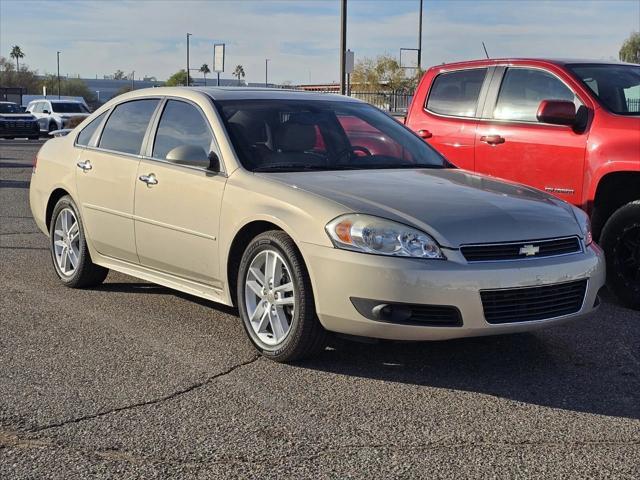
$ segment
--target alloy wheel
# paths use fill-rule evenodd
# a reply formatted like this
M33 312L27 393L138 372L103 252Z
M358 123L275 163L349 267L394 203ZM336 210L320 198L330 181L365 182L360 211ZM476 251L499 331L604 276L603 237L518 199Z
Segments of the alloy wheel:
M80 233L79 224L76 216L72 209L68 208L64 208L59 213L54 224L53 239L54 254L57 266L61 274L68 277L73 275L77 269L80 258Z
M620 271L627 282L634 285L640 286L640 225L634 225L623 232L616 249L616 259L620 268Z
M253 259L247 271L245 282L245 305L250 325L254 333L261 342L269 346L275 346L282 343L289 333L291 328L296 306L295 295L295 289L290 269L286 262L280 254L273 250L261 250Z

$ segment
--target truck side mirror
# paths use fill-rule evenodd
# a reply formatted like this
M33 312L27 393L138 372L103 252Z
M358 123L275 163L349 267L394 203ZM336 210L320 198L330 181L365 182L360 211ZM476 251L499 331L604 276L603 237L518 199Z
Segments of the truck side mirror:
M540 104L536 115L539 122L558 125L574 126L577 121L576 109L573 102L560 100L543 100Z

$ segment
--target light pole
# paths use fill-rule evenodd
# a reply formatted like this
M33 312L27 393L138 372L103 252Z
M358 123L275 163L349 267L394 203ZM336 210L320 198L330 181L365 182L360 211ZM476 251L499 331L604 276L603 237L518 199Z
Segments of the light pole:
M97 97L97 101L100 102L100 91L98 90L96 90Z
M189 63L189 37L193 35L187 32L186 37L187 42L186 59L186 85L188 88L189 84L189 70L190 72Z
M346 92L345 78L346 62L346 52L347 18L347 0L341 0L341 19L340 42L340 91L343 96Z
M265 59L265 88L269 87L268 86L268 62L271 60L269 59Z
M62 52L58 51L57 52L57 85L58 95L58 99L60 99L61 92L60 89L60 53Z
M417 62L418 70L421 71L422 41L422 32L423 10L423 0L420 0L419 18L418 41L418 51Z

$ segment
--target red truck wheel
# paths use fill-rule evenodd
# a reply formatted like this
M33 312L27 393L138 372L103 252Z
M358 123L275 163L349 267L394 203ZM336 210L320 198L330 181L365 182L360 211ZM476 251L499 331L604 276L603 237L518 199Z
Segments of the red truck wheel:
M606 223L602 232L601 243L606 255L607 263L607 285L625 306L636 309L640 309L640 199L622 207L613 214Z

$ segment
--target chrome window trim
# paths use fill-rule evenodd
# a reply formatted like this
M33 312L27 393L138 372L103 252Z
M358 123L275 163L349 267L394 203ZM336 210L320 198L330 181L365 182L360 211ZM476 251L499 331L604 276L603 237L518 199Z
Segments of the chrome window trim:
M76 134L74 140L74 147L80 148L84 148L92 146L96 143L97 138L97 134L102 131L102 129L107 118L109 117L111 108L110 108L96 115L96 117L90 121L87 125ZM78 144L78 138L81 133L95 120L96 120L103 114L107 114L102 120L89 140L89 142L85 145Z
M571 235L573 236L560 237L532 240L528 240L509 242L488 243L476 244L461 244L458 249L462 257L468 263L476 264L477 263L487 263L512 262L538 260L552 258L557 258L572 255L581 254L585 253L585 247L583 239L577 235ZM467 260L462 252L462 248L469 247L485 247L511 245L515 245L531 243L567 240L570 239L578 239L579 250L573 252L556 255L532 256L519 258L496 260Z
M150 123L151 128L141 158L157 162L176 166L207 173L212 175L217 174L228 178L226 166L224 163L219 145L212 127L208 119L199 105L191 100L181 97L168 95L170 96L164 96L154 117ZM221 169L218 173L205 168L179 164L152 156L153 149L158 128L167 104L171 100L183 102L191 105L199 112L211 135L212 141L212 149L219 158Z

